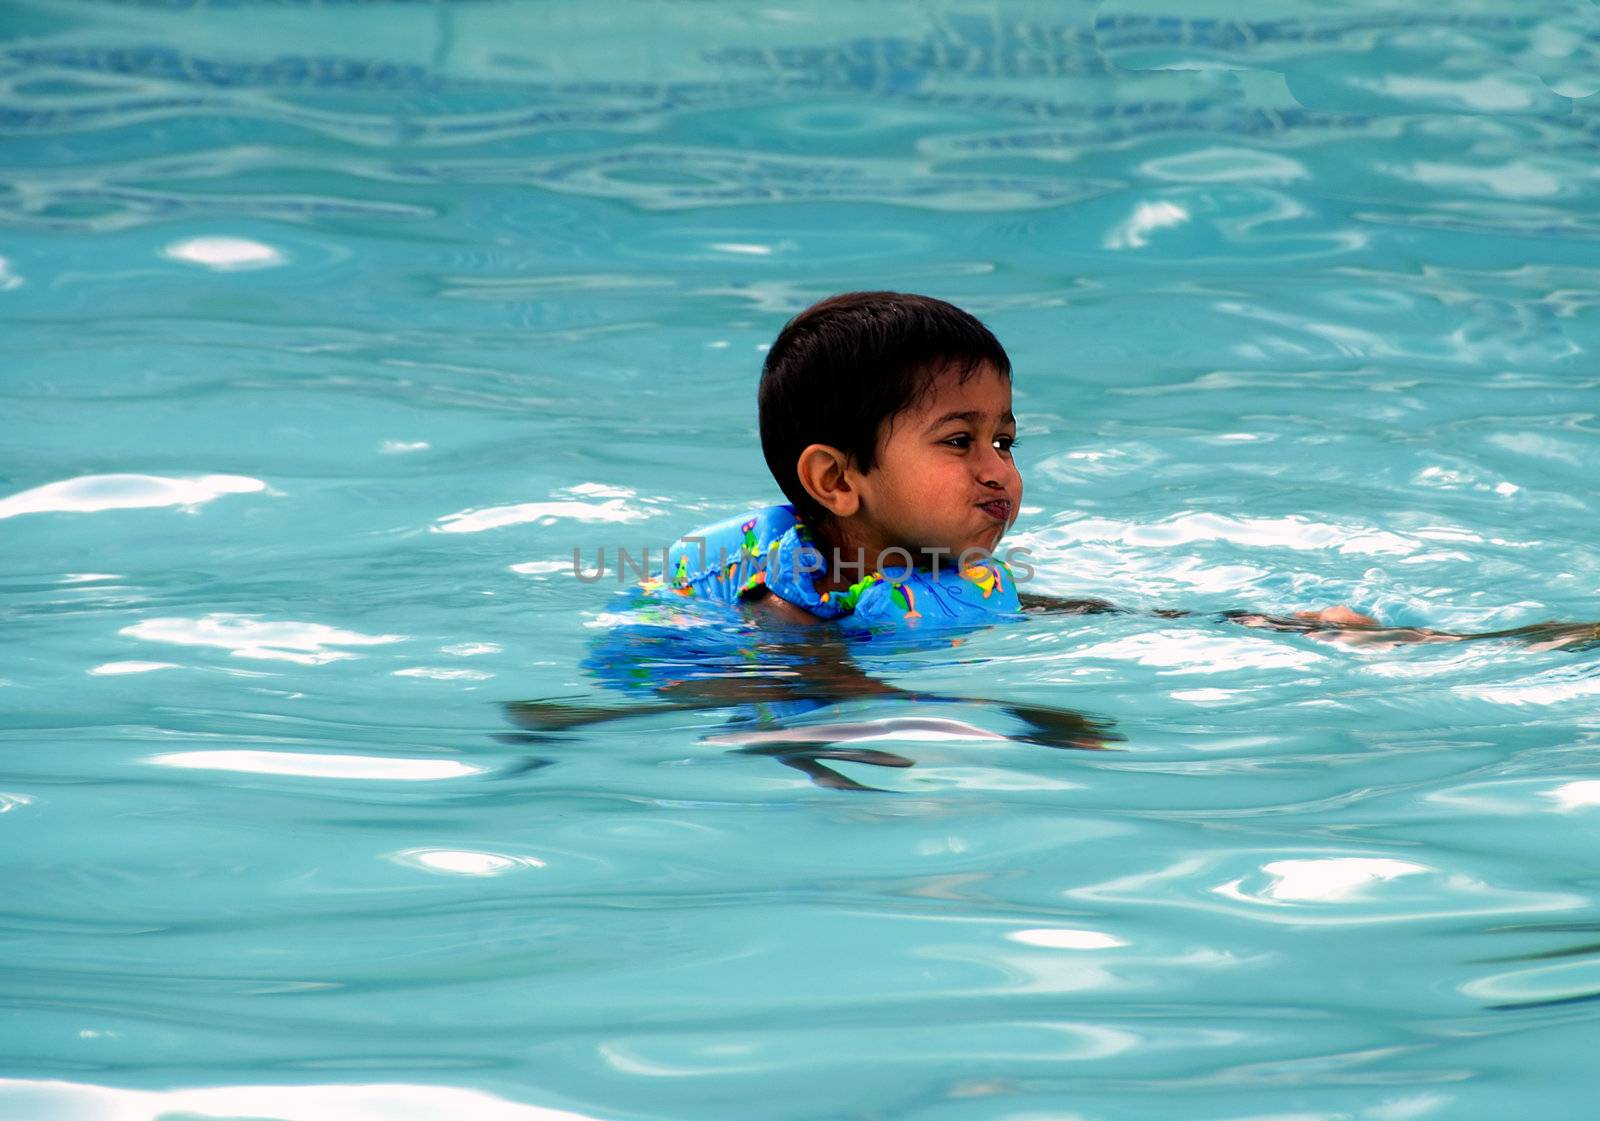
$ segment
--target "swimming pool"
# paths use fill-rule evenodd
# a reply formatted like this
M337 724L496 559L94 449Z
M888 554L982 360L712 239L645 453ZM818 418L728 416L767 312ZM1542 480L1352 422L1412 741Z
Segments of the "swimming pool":
M1593 653L1492 643L1374 651L1218 623L1204 613L1350 604L1395 623L1473 630L1598 617L1599 30L1585 6L1270 5L1240 22L1218 5L280 4L16 3L0 26L1 579L7 634L1 672L0 1114L57 1121L813 1118L1356 1119L1578 1117L1590 1097L1600 963L1600 664ZM509 702L604 696L581 668L614 584L574 580L572 554L661 545L686 528L774 500L755 438L754 383L763 348L789 314L829 291L879 286L938 294L983 316L1014 358L1034 590L1202 613L1029 620L947 649L862 654L862 666L908 688L1080 710L1124 738L1102 753L900 729L873 743L916 766L832 765L881 794L832 790L729 742L722 713L672 713L529 740L506 717ZM865 701L803 718L890 727L906 706ZM947 705L930 713L1004 735L1016 727L999 708Z

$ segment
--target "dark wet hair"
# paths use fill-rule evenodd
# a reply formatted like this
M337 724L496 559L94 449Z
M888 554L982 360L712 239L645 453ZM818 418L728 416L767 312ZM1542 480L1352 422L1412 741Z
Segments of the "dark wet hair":
M759 425L764 458L783 492L804 519L814 524L826 518L826 511L803 489L796 470L801 451L812 443L828 444L846 453L863 473L873 469L881 424L916 404L942 373L954 370L964 383L988 365L1009 380L1012 365L1000 342L977 318L947 302L920 295L881 291L839 293L808 308L785 324L767 354L759 387Z

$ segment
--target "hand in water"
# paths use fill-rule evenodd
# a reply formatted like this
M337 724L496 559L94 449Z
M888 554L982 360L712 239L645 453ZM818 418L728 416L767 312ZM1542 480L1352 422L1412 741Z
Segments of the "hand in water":
M1386 626L1372 617L1341 605L1323 609L1298 611L1287 617L1248 612L1227 612L1224 616L1244 626L1296 632L1315 640L1353 646L1374 647L1384 649L1417 643L1458 641L1463 637L1417 628L1398 628Z
M1378 620L1370 616L1357 612L1347 606L1336 606L1327 609L1300 611L1295 613L1295 617L1313 622L1339 626L1363 626L1376 627L1380 626Z

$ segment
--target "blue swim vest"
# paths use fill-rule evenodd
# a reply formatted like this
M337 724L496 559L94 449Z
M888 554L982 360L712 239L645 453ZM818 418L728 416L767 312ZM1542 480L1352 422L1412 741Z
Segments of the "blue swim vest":
M668 550L665 570L619 596L591 626L602 631L581 664L605 685L622 690L658 689L696 679L764 677L789 678L804 671L805 657L776 641L769 627L735 609L738 602L769 592L836 624L850 639L874 638L873 653L882 656L935 644L958 642L950 633L1020 617L1018 597L1009 567L990 557L960 573L953 562L937 573L911 570L867 577L842 593L818 594L813 576L822 566L805 528L791 506L774 506L723 521L681 538ZM827 703L823 698L755 703L742 708L743 719L771 719L808 712Z
M719 522L684 537L669 548L663 576L646 584L646 590L728 605L763 594L763 589L823 619L835 620L847 632L862 633L904 628L929 629L990 624L1018 614L1020 605L1012 572L1002 561L987 555L962 568L955 557L936 572L913 568L907 555L905 567L870 573L844 591L818 593L813 583L824 567L824 556L791 505L777 505Z

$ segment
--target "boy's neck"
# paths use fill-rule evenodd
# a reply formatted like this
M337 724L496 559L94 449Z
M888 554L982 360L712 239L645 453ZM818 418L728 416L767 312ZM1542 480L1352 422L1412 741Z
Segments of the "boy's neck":
M879 570L877 562L882 552L882 546L865 540L847 520L830 518L820 522L809 523L814 545L822 555L823 568L814 578L814 587L819 594L845 591Z

